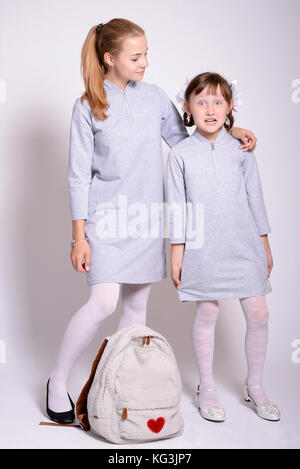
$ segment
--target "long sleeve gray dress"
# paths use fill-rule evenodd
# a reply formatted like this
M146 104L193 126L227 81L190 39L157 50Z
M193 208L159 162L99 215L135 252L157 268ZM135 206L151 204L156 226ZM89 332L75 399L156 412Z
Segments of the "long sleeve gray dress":
M159 281L167 276L166 268L165 239L163 235L163 213L158 216L159 234L150 232L149 216L152 204L164 204L164 183L163 176L162 137L170 147L189 136L178 110L162 89L156 85L140 81L129 81L124 91L105 78L104 84L110 106L107 111L109 117L104 121L97 119L92 115L88 101L77 98L73 108L70 132L68 181L72 220L85 219L85 232L89 239L91 256L90 269L87 273L87 281L89 285L101 282L111 282L140 284ZM138 227L146 223L149 229ZM127 209L127 216L123 215Z
M169 211L170 244L185 243L180 286L177 290L180 301L212 300L251 297L264 295L272 291L268 276L268 269L266 252L260 236L271 232L266 212L260 178L254 153L250 151L246 152L239 148L240 143L229 134L223 125L213 144L196 129L188 138L174 145L168 155L166 186ZM172 203L179 210L171 209Z

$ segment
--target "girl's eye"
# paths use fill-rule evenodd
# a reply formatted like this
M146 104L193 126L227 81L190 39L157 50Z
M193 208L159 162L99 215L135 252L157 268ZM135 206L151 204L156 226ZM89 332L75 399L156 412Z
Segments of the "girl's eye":
M217 101L216 104L222 104L222 102L221 101Z
M137 57L136 59L132 59L133 61L137 61L138 59ZM148 55L148 51L147 53L144 55Z
M200 101L199 103L200 105L204 105L206 103L204 101Z

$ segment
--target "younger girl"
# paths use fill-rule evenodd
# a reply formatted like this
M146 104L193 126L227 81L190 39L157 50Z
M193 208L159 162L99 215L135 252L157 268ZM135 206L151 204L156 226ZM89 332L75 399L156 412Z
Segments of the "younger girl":
M280 411L268 398L262 386L263 369L268 335L268 311L265 295L272 291L269 278L273 263L267 233L271 232L266 213L256 160L253 153L242 151L236 141L228 132L232 127L234 120L232 113L234 103L232 97L232 87L220 74L206 72L194 77L187 86L184 97L184 122L186 126L196 125L195 131L187 138L174 145L169 153L167 169L167 194L169 207L172 277L180 301L196 301L196 313L193 328L193 345L200 376L200 384L196 393L201 414L204 418L215 421L225 421L225 410L219 403L212 370L215 325L218 314L218 300L239 298L247 323L245 346L248 369L248 375L243 387L244 400L253 403L259 416L269 420L280 420ZM196 241L189 235L196 232Z

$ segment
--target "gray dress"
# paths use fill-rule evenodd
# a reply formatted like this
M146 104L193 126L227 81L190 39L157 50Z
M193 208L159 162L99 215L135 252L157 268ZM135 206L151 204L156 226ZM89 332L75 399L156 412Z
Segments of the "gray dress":
M181 286L177 289L179 301L217 300L261 296L272 291L268 276L268 269L266 252L260 236L271 232L267 217L256 159L252 151L245 152L239 148L240 143L229 134L223 126L213 145L196 129L190 137L174 145L168 154L167 175L167 195L169 210L170 244L186 243L181 274Z
M164 185L163 174L162 137L170 147L189 136L176 107L160 87L143 81L130 81L124 91L105 78L104 86L110 106L107 111L109 117L104 121L94 118L87 100L76 99L73 109L70 132L68 182L72 220L85 219L85 232L89 239L91 256L90 269L87 273L87 281L89 285L101 282L111 282L140 284L159 281L167 276L166 268L165 239L163 235L163 211L150 218L151 208L164 204ZM151 220L157 221L150 224Z

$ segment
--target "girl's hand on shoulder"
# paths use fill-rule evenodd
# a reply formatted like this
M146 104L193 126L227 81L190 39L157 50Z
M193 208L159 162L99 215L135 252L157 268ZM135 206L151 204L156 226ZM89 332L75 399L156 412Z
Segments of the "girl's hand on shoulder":
M79 272L85 272L89 270L90 264L90 247L87 241L85 240L80 240L76 242L75 246L72 247L70 255L70 258L74 269ZM82 263L83 259L85 259L85 263Z
M249 150L253 151L256 147L256 145L257 139L252 131L237 127L233 127L231 130L231 135L235 138L244 142L240 147L241 148L245 150L243 151L249 151Z

